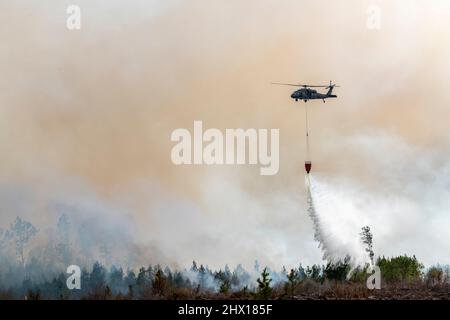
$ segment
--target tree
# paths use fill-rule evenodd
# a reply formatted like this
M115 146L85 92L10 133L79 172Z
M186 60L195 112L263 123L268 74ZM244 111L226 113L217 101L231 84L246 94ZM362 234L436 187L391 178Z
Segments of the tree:
M0 253L1 251L1 250L4 245L5 241L8 237L7 236L7 231L6 231L1 228L0 229Z
M377 259L377 264L380 268L383 279L387 282L390 283L406 282L408 283L421 280L422 270L424 268L423 264L419 262L415 256L411 257L405 255L392 258L387 258L383 257Z
M41 300L41 295L40 290L38 290L35 292L31 289L30 288L27 292L27 294L25 296L25 300Z
M166 277L168 282L171 283L173 282L173 274L169 266L166 266L164 269L164 273Z
M307 267L305 271L306 277L307 277L313 280L317 281L321 280L321 268L319 265L315 265L315 263L312 267L308 266Z
M145 288L150 282L150 280L147 274L147 270L143 267L142 266L139 270L139 272L136 280L136 284L138 287Z
M173 283L176 287L180 288L184 286L186 287L187 286L188 288L188 284L187 282L183 277L182 273L178 271L175 271L173 278Z
M25 221L18 217L17 217L15 221L10 228L12 237L14 240L17 255L23 267L25 264L24 253L24 249L28 242L37 234L38 230L29 222Z
M268 299L272 291L272 287L271 289L270 284L272 280L269 276L269 274L267 270L267 267L265 267L262 272L261 274L261 278L258 278L257 281L258 285L258 289L257 293L258 297L265 299Z
M219 292L224 294L228 294L229 291L231 287L230 281L229 280L225 278L226 279L223 279L219 289Z
M232 276L230 271L228 267L226 266L224 271L220 270L214 273L214 279L220 283L219 292L222 293L227 294L229 291L231 287L231 282Z
M137 294L141 296L146 296L149 291L151 287L151 280L146 269L143 267L141 267L137 276L136 283L137 290Z
M106 287L106 270L99 262L95 262L89 277L89 287L97 293L102 290Z
M254 271L258 272L259 274L260 270L260 266L258 260L255 260L254 267Z
M369 255L372 267L374 266L374 261L373 242L373 234L372 234L369 226L364 226L366 227L362 227L362 232L360 233L362 242L367 246L365 249L365 250Z
M307 276L307 275L303 266L301 265L303 264L300 264L298 270L298 276L299 280L302 280L306 278Z
M425 277L427 284L434 287L435 286L443 284L445 281L445 277L444 270L439 266L432 266L427 272Z
M444 279L447 284L450 284L450 266L448 265L447 265L443 268L444 274Z
M369 264L364 265L366 266L359 266L351 270L351 274L348 274L349 278L350 281L358 283L365 284L367 280L368 276L372 275L373 271L369 273L369 267L371 271L372 269L369 265Z
M136 276L133 270L128 270L127 274L124 279L126 285L129 286L135 286L136 284Z
M66 214L61 214L58 219L57 225L58 235L58 241L56 245L55 244L55 249L57 254L65 265L68 265L71 260L70 244L69 241L70 224L69 220Z
M350 258L348 255L344 260L344 262L340 261L337 263L328 263L324 270L323 271L323 277L329 280L340 281L344 281L347 277L348 273L350 272L351 268L349 264Z
M58 231L60 234L61 238L63 238L64 242L68 242L70 228L70 224L68 216L65 214L61 214L58 219L57 226Z
M155 274L152 285L153 289L153 293L157 295L163 296L166 290L167 286L167 279L163 272L159 267L157 271Z
M125 293L124 277L124 273L122 268L120 267L118 268L114 266L112 266L109 273L109 281L111 288L114 294L116 292Z
M241 264L238 264L234 271L232 272L231 277L230 283L232 287L238 287L242 285L248 284L251 278L251 276L244 268Z
M287 294L292 297L294 295L294 291L297 284L299 278L299 274L297 270L291 269L289 273L290 274L287 274L288 283L286 283L287 286L285 287L286 291Z
M157 268L153 268L152 265L149 265L147 269L147 272L149 280L152 281L154 276L154 274Z
M104 291L103 299L108 300L112 300L113 298L113 294L110 287L107 285Z
M200 267L197 272L198 272L198 277L199 285L201 289L205 289L206 285L206 280L207 276L205 267L201 264Z

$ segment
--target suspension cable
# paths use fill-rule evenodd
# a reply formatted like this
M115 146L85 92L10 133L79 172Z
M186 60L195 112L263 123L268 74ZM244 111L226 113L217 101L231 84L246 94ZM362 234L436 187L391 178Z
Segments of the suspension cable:
M306 160L312 160L308 157L310 157L310 153L309 138L309 133L308 116L308 108L306 102L305 105L305 116L306 134Z

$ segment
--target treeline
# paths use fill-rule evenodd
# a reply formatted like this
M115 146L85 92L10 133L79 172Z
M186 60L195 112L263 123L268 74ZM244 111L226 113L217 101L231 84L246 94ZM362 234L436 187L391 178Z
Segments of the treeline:
M338 298L367 298L372 293L364 286L369 275L368 266L354 270L345 262L334 265L314 265L306 268L301 265L294 269L275 272L265 267L255 279L254 272L248 272L240 265L233 270L227 267L214 271L205 266L193 262L192 268L179 271L157 265L140 268L137 272L116 267L106 268L99 263L95 263L90 271L83 269L81 276L81 290L68 290L66 283L68 275L63 273L48 281L36 283L29 279L25 279L20 287L0 288L0 299L169 299L218 299L222 298L235 299L284 299L333 297ZM379 257L376 264L381 268L383 288L402 287L444 288L448 292L450 276L450 267L435 266L425 271L423 265L414 257L404 256L391 258Z
M63 213L49 234L47 241L38 245L36 239L39 230L29 222L18 217L7 229L0 229L0 299L190 299L213 298L248 299L301 298L365 298L373 294L366 289L366 281L369 275L369 265L352 270L348 259L340 263L324 265L302 266L288 270L275 271L268 268L261 269L256 262L254 269L247 271L240 264L232 270L227 266L219 270L212 270L204 265L194 262L189 269L175 270L157 265L142 267L137 270L118 267L107 267L91 258L92 253L106 265L141 265L127 256L118 263L113 262L112 254L118 250L112 244L110 249L82 226L78 227ZM448 285L450 277L450 270L448 266L435 266L426 270L416 257L402 256L390 258L380 257L376 260L372 248L372 235L369 227L364 227L361 235L372 264L378 265L381 271L382 288L415 288L420 287L422 291L428 288L442 288L443 292L449 293ZM66 283L68 276L65 272L68 264L93 265L90 269L84 268L81 273L81 290L69 290ZM105 239L109 239L109 234L105 234ZM84 241L73 241L80 238ZM121 250L131 254L129 250Z

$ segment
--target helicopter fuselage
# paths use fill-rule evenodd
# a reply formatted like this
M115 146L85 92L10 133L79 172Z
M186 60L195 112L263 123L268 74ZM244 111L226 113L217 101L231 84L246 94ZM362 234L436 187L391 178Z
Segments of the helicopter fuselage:
M301 100L305 101L306 102L309 100L317 99L321 99L324 100L328 98L336 98L337 96L330 93L322 94L324 93L318 93L316 90L307 88L302 88L298 90L297 90L291 94L291 98L295 99L296 101Z

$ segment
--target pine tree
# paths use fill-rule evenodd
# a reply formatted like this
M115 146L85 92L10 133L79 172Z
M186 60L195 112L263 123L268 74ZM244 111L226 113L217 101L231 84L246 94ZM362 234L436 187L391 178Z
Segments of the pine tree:
M289 274L287 274L288 283L286 284L288 285L286 289L288 289L286 293L290 295L291 297L294 295L294 291L297 283L298 281L298 275L299 275L297 271L293 269L292 268Z
M70 226L70 222L66 214L62 214L58 219L57 225L58 235L58 241L55 247L56 253L61 260L64 264L68 265L71 260L70 244L69 240Z
M17 257L18 257L20 261L22 266L26 265L25 264L24 252L24 248L29 241L37 234L38 230L29 222L22 220L21 218L17 217L15 221L11 226L10 230L15 244Z
M224 294L228 294L229 291L231 287L230 281L228 279L224 279L221 284L220 287L219 292Z
M257 278L258 285L258 289L257 293L259 297L264 299L268 299L272 291L272 287L271 289L270 284L272 280L269 276L269 274L267 270L267 267L265 267L262 272L261 274L261 278Z
M369 226L364 226L366 227L362 227L362 232L360 233L362 242L367 246L365 250L369 255L372 267L373 265L374 267L374 261L373 242L373 236L372 234Z
M155 274L152 285L153 289L153 293L157 295L162 296L164 295L167 284L167 279L163 272L159 267L157 271Z
M201 264L200 268L198 270L198 278L199 284L202 289L205 289L206 285L206 271L205 267Z

